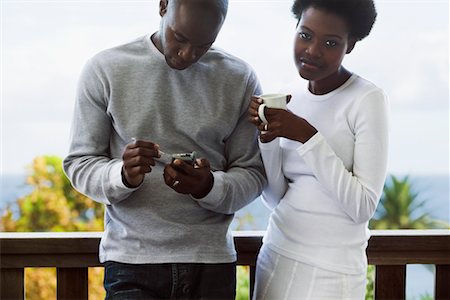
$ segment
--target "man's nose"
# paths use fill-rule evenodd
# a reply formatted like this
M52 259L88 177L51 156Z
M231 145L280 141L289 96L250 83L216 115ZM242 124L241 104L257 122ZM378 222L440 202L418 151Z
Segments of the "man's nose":
M188 62L195 61L196 57L196 52L195 48L190 45L186 45L186 46L178 50L178 56L182 58L183 60L184 61Z

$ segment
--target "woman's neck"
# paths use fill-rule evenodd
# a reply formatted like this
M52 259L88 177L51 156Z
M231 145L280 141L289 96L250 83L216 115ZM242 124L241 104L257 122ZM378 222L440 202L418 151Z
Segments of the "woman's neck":
M311 93L318 95L326 94L338 88L343 84L351 77L352 73L343 67L341 67L337 72L324 79L316 81L309 81L309 85L308 87Z

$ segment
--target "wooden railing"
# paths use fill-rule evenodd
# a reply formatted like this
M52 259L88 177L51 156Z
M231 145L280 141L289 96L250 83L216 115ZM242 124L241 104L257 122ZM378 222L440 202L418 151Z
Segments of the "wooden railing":
M101 266L98 259L98 249L101 233L75 232L77 233L0 233L0 265L1 269L0 288L0 299L24 299L24 267L57 267L57 299L88 299L88 268ZM406 264L432 264L436 265L435 282L435 299L450 299L450 232L446 230L393 230L391 231L373 231L367 251L369 264L376 265L375 286L375 299L405 299L406 271ZM250 265L250 281L252 290L254 279L256 259L261 243L263 232L233 232L238 256L238 265Z

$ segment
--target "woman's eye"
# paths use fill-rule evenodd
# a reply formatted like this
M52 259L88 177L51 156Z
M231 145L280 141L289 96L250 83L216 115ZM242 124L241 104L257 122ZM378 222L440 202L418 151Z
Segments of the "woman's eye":
M301 38L305 40L307 40L311 39L311 36L308 34L304 32L299 32L300 39Z
M328 40L327 42L326 40L326 45L329 47L333 47L337 46L337 42L332 40Z

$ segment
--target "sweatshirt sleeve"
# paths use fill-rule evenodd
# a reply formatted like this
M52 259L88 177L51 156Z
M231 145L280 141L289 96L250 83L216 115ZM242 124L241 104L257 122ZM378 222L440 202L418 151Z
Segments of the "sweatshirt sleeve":
M264 166L267 177L267 185L263 191L261 197L264 204L270 209L275 208L283 197L287 190L288 186L288 182L284 175L282 171L282 154L280 146L280 138L277 138L272 141L267 143L263 143L259 142L259 145Z
M247 85L247 89L244 96L245 101L241 109L241 115L234 130L225 143L225 153L227 160L227 168L224 170L218 170L213 172L214 182L213 187L209 194L201 199L197 199L199 205L207 209L217 212L227 214L232 214L248 204L258 197L266 183L266 181L260 153L257 142L257 130L248 120L247 111L251 96L261 94L261 89L255 74L252 72Z
M355 140L353 170L347 170L342 161L335 153L320 132L316 133L311 139L298 148L298 152L311 169L319 181L333 196L349 217L356 223L365 223L373 216L380 198L386 177L388 154L388 105L384 94L379 90L375 90L364 96L354 114L354 136Z
M106 204L114 204L128 197L135 189L128 188L123 184L121 173L123 163L121 159L114 159L110 157L109 147L112 124L107 112L108 108L108 92L109 88L106 77L102 75L101 69L97 66L92 58L84 67L78 83L73 120L71 131L69 152L63 163L64 170L75 189L98 202Z

